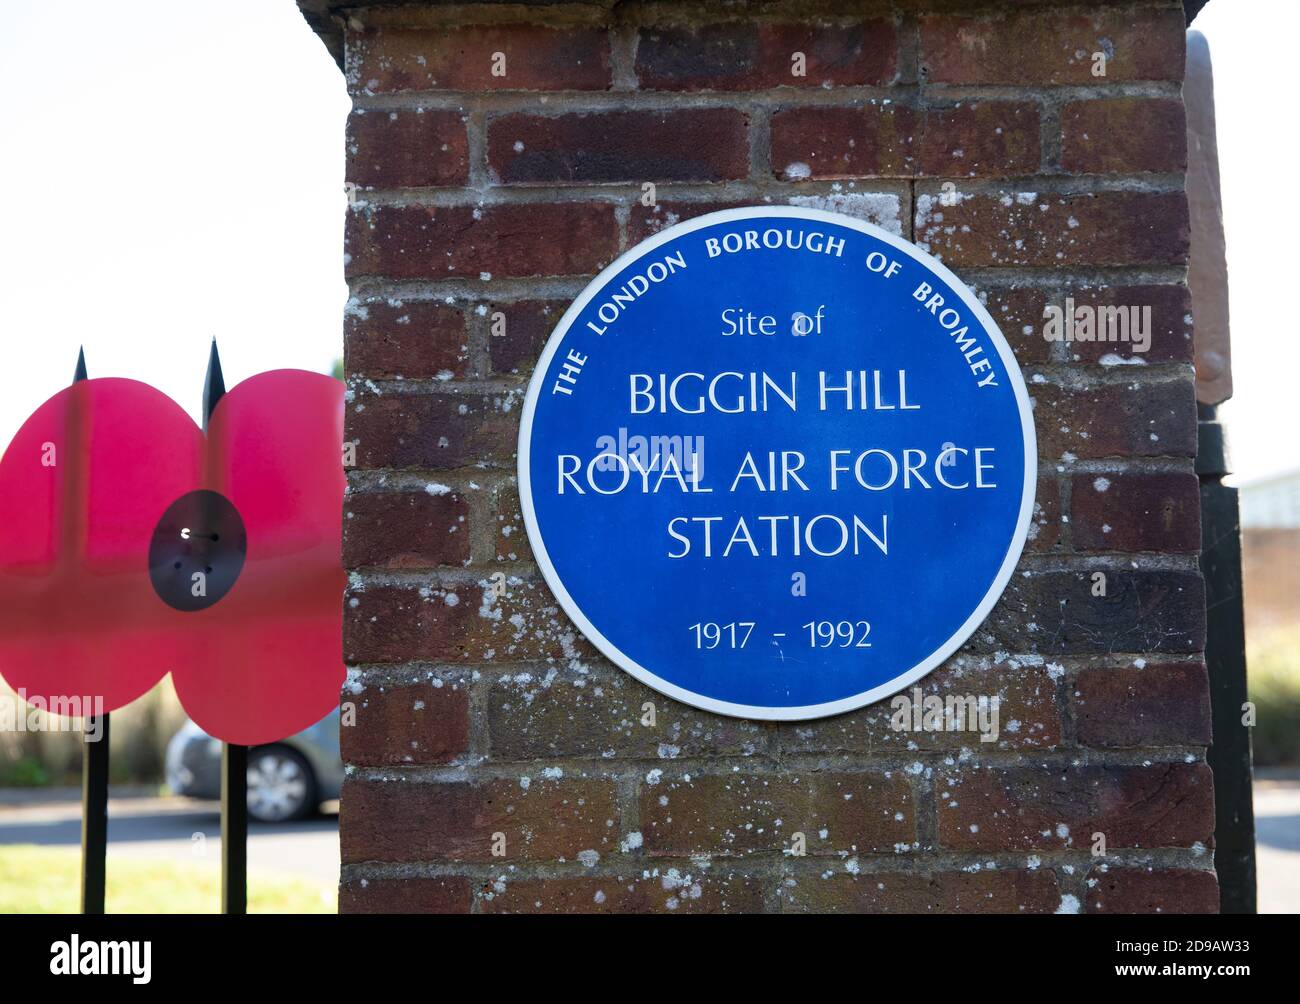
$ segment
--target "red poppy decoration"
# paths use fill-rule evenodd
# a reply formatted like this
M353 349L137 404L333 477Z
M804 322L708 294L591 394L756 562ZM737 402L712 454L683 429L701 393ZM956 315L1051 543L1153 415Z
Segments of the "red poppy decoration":
M341 600L345 579L341 564L343 387L330 377L298 370L276 370L250 378L220 397L204 434L172 400L146 384L124 379L84 379L55 395L30 416L0 461L0 676L30 697L102 697L105 712L125 706L171 671L181 703L197 724L212 736L245 746L274 741L310 726L336 706L344 674L341 649Z

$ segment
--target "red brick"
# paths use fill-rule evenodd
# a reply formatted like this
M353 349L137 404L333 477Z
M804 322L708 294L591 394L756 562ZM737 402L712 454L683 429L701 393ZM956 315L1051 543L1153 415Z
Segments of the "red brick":
M1193 328L1190 292L1185 285L1155 285L1087 287L1069 291L1076 315L1080 307L1090 307L1094 313L1094 334L1100 334L1099 328L1104 324L1107 336L1113 327L1118 336L1128 331L1129 340L1071 341L1066 343L1070 358L1075 361L1090 362L1125 360L1156 362L1190 362L1193 358ZM1137 326L1150 337L1148 350L1140 353L1133 339L1136 329L1132 323L1134 307L1137 311ZM1108 308L1127 308L1127 320L1111 312ZM1064 313L1068 305L1061 296L1054 300ZM1149 319L1143 312L1149 307Z
M347 180L366 188L388 188L465 185L469 171L467 134L464 119L459 112L418 109L381 110L355 109L349 117L347 129Z
M379 861L400 862L447 860L467 861L576 860L579 852L593 850L603 856L618 850L619 818L612 782L568 776L557 780L533 778L525 788L517 779L495 779L476 783L402 779L379 781L351 778L345 780L341 802L341 850L343 863ZM492 857L493 834L505 833L505 858Z
M572 877L541 879L519 879L506 876L486 883L479 895L482 913L594 914L637 913L728 914L764 912L763 885L757 878L711 868L706 871L688 867L684 870L672 869L639 871L628 876Z
M388 766L445 764L469 749L469 706L467 685L453 681L433 680L413 684L383 685L374 684L345 690L343 700L355 707L355 724L340 727L341 753L345 762L358 766Z
M870 913L903 914L944 913L981 914L1054 913L1062 903L1056 874L1050 870L998 870L970 872L863 872L859 874L805 875L783 885L780 891L784 913Z
M1080 459L1115 457L1195 457L1197 432L1194 387L1188 379L1152 383L1113 383L1081 387L1063 387L1047 384L1030 384L1040 458L1049 461L1060 460L1067 452Z
M859 107L798 107L775 112L771 124L771 164L775 176L794 179L809 177L816 179L863 177L907 177L915 171L912 143L913 133L918 128L914 109L892 103L882 103L874 99Z
M1140 551L1197 553L1201 550L1200 483L1193 473L1162 472L1147 474L1091 474L1075 476L1072 480L1071 503L1071 532L1075 551Z
M1220 906L1218 880L1212 871L1193 869L1163 869L1098 866L1090 871L1087 881L1086 909L1088 913L1139 914L1170 913L1208 914L1219 913Z
M1197 571L1138 570L1125 567L1115 569L1018 573L1013 576L997 605L968 645L969 651L1020 649L1027 644L1046 656L1097 652L1146 652L1191 653L1203 651L1205 638L1205 583ZM1096 571L1105 576L1105 596L1094 595Z
M470 532L467 502L461 494L451 491L441 494L422 492L351 492L344 498L343 559L345 567L423 568L466 565L470 558Z
M348 375L378 378L430 378L440 376L465 377L468 366L468 346L463 312L452 306L428 300L393 301L375 300L353 306L344 314L345 368Z
M1040 129L1038 107L1032 103L981 102L965 102L954 107L926 109L920 117L920 139L915 146L920 176L961 177L995 175L1008 176L1037 173L1040 165Z
M947 108L918 109L895 102L873 100L856 107L800 107L777 112L772 119L771 159L775 175L796 178L807 176L817 178L1013 175L1035 173L1041 163L1038 108L1032 104L1001 102L973 102Z
M749 20L682 27L647 28L642 31L636 53L635 71L642 90L749 90L783 86L810 87L887 84L896 77L897 39L894 25L884 20L868 20L853 24L757 24ZM806 76L793 76L793 56L797 51L806 54Z
M607 32L596 28L574 27L556 28L524 24L443 27L428 29L380 29L349 34L347 56L347 79L352 92L375 93L416 90L606 90L611 84L610 56ZM505 75L493 75L495 53L505 54Z
M495 550L496 560L506 562L531 562L533 557L522 513L522 507L517 485L512 478L510 483L498 487L493 494L493 507Z
M1118 191L1066 195L1034 192L960 193L954 204L942 204L937 195L918 195L915 241L951 267L990 266L1068 267L1077 266L1186 265L1189 245L1189 225L1186 198L1183 192L1161 193Z
M470 910L472 892L469 880L463 877L449 876L436 878L364 879L345 880L340 887L339 912L346 914L467 914Z
M489 336L489 352L493 373L529 377L551 332L559 322L570 302L562 300L527 300L514 303L495 303L487 305ZM504 326L500 334L493 332L494 314L502 313Z
M492 761L550 760L560 757L602 758L614 752L620 757L658 758L747 755L764 751L767 739L760 723L702 713L649 690L621 671L583 667L553 673L503 676L493 681L485 711ZM642 725L646 702L654 704L654 725Z
M736 772L719 775L689 775L646 779L639 802L644 851L651 856L704 854L727 857L788 849L794 832L804 833L808 855L835 855L841 853L895 853L897 846L915 841L914 807L910 786L902 772L858 774L789 771L775 776Z
M344 909L506 912L760 912L764 911L1050 912L1062 905L1061 871L1022 868L1025 852L1062 847L1056 824L1072 827L1071 854L1084 857L1095 821L1113 847L1209 843L1209 779L1202 765L1137 766L1145 746L1204 746L1208 735L1203 666L1092 667L1094 653L1197 653L1204 644L1204 588L1194 567L1130 569L1127 558L1089 559L1087 568L1018 575L961 655L920 682L924 693L998 694L1001 740L981 746L973 733L893 733L889 701L829 720L774 726L704 714L654 694L595 655L533 571L512 472L522 386L567 300L492 301L554 292L485 282L470 299L387 302L374 278L407 284L562 276L565 288L664 225L739 201L638 203L632 192L621 243L614 203L485 203L478 207L381 204L462 200L419 196L380 199L349 214L349 271L366 314L348 317L349 427L362 469L420 473L413 490L349 495L344 547L349 566L372 570L354 578L344 606L348 658L357 663L425 662L476 670L474 752L488 759L465 774L421 769L466 755L471 712L462 686L370 685L355 698L363 722L344 737L345 754L359 765L344 795ZM773 167L806 162L814 179L881 177L910 212L908 180L922 177L919 237L954 266L1042 268L1038 276L982 291L1031 382L1044 464L1027 551L1059 555L1064 550L1195 554L1189 473L1115 474L1099 499L1072 459L1194 456L1195 412L1190 379L1169 380L1173 367L1098 368L1103 357L1186 364L1191 347L1184 285L1066 288L1071 276L1105 269L1183 267L1187 213L1179 192L1039 193L1033 205L977 189L951 206L935 204L941 178L1027 177L1041 173L1039 90L1002 88L972 102L942 94L862 107L830 92L801 108L795 88L895 82L899 68L893 24L797 27L743 20L709 27L641 29L635 67L641 90L771 89ZM436 103L458 110L416 113L419 94L352 118L350 175L357 183L395 189L468 183L464 118L474 93L516 88L608 89L612 82L606 29L512 26L364 32L351 38L352 88L464 90ZM650 108L609 94L600 111L555 99L486 107L485 160L500 184L629 184L644 180L721 181L748 174L745 108ZM924 17L923 58L937 39L956 45L929 79L1006 73L1030 83L1108 88L1121 79L1181 79L1181 25L1174 9L1108 8L1095 14L1024 13L1018 0L998 19ZM1077 98L1062 107L1062 170L1077 174L1178 173L1177 98ZM1152 351L1134 354L1130 343L1047 343L1042 308L1070 295L1078 305L1153 306ZM1186 902L1204 894L1204 874L1150 880L1137 865L1096 904ZM472 861L465 875L372 879L365 862ZM1068 48L1081 24L1087 45L1115 43L1106 80ZM977 835L947 830L954 812L970 812L994 851L1023 855L991 866ZM609 760L612 772L638 774L632 792L571 768ZM471 577L466 526L470 517L491 566ZM1050 662L993 656L995 650L1071 656L1067 675ZM507 597L483 601L495 562L511 577ZM493 393L434 381L490 375L504 388ZM782 856L796 829L808 835L812 861ZM477 304L507 314L506 334L492 338ZM908 766L920 756L927 804L917 810ZM955 754L961 747L992 755L997 777ZM460 493L473 477L490 496L467 508ZM1108 595L1091 596L1091 565L1106 567ZM508 859L488 857L494 830L508 832ZM789 77L789 54L808 52L809 76ZM507 51L510 76L489 77L492 51ZM910 861L918 848L932 855L936 812L943 859ZM530 785L487 778L505 768L534 775ZM418 491L423 480L461 486L443 496ZM1098 748L1078 765L1062 744ZM948 769L963 790L940 802ZM1075 874L1066 890L1095 908ZM639 723L645 702L656 704L656 726ZM946 37L942 26L962 22L974 32ZM715 856L709 869L686 862L695 853ZM644 845L619 849L631 829Z
M488 166L496 183L716 181L744 178L748 173L749 152L746 115L738 110L716 108L667 111L611 111L544 116L529 114L508 115L492 120L487 133Z
M954 658L901 693L857 711L827 719L798 723L783 729L780 735L782 751L809 753L837 750L878 754L903 754L915 750L953 750L1040 749L1057 747L1061 740L1061 712L1058 705L1056 684L1043 666L1022 665L1010 660L998 663L962 655ZM918 686L924 696L998 698L998 740L982 743L978 728L959 731L913 731L892 728L898 697L912 699ZM910 715L902 720L912 724Z
M1109 99L1065 103L1060 112L1062 139L1061 165L1067 172L1093 174L1158 172L1183 172L1187 164L1186 126L1183 101L1176 98L1121 97Z
M1211 843L1214 826L1214 808L1211 772L1205 764L1159 763L1148 766L1092 766L1001 768L954 771L951 777L936 777L939 844L947 849L976 851L1090 849L1094 833L1104 833L1107 849L1128 848L1183 847Z
M1045 305L1053 299L1053 291L1044 287L1011 285L1005 286L979 287L977 291L980 299L1012 349L1018 362L1023 366L1028 363L1046 362L1050 355L1051 344L1042 335L1043 312Z
M497 599L487 578L473 585L458 584L417 587L367 585L360 589L350 589L344 613L344 654L349 663L391 663L421 660L457 663L516 663L598 658L595 652L559 610L548 589L538 581L510 576L506 581L507 594Z
M618 253L618 233L612 204L545 203L466 207L378 206L350 212L347 226L348 277L379 276L394 279L440 279L456 277L582 275L596 272Z
M420 468L428 470L446 470L475 465L512 466L519 418L519 393L454 392L425 394L357 394L346 410L346 439L356 442L357 468Z
M1204 663L1166 664L1116 668L1094 667L1081 670L1074 681L1074 711L1079 742L1085 745L1097 747L1137 747L1176 745L1205 746L1212 742L1212 733L1208 673Z
M1029 553L1050 551L1056 548L1060 542L1061 522L1059 487L1056 481L1050 478L1039 478L1037 485L1034 508L1027 534L1025 549Z
M653 206L632 205L628 221L628 244L636 243L681 222L724 210L754 206L754 199L746 200L717 200L701 202L662 201ZM899 195L894 192L856 192L825 196L790 197L790 205L809 205L858 217L898 234L904 221L899 218L902 205Z
M934 83L975 84L1070 84L1091 85L1137 80L1182 80L1184 73L1184 21L1182 9L1140 9L1118 7L1085 14L1063 14L1052 11L1000 13L997 17L934 16L921 18L921 71ZM1094 52L1107 52L1104 77L1092 76Z
M642 206L639 201L631 207L628 225L628 245L635 244L677 223L719 211L753 205L753 200L736 200L718 200L695 203L677 202L659 202L653 206Z

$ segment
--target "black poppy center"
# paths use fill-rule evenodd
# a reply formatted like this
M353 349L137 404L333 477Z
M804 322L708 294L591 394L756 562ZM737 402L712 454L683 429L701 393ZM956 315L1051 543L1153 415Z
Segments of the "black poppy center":
M203 610L215 604L229 592L241 573L247 553L247 536L243 521L233 504L220 493L208 490L196 490L181 496L167 508L154 530L149 551L149 571L154 590L163 601L175 609L186 612Z

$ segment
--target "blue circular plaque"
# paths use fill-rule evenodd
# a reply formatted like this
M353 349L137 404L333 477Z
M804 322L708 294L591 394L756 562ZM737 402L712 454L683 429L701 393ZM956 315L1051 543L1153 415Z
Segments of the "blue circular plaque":
M902 239L854 218L809 209L756 207L709 214L667 229L628 251L599 275L567 310L541 355L527 393L519 441L519 481L527 533L544 577L568 616L602 653L633 676L666 695L711 712L761 719L804 719L841 713L890 695L932 670L958 648L988 614L1009 580L1027 535L1036 478L1035 440L1028 396L1012 352L984 307L947 268Z

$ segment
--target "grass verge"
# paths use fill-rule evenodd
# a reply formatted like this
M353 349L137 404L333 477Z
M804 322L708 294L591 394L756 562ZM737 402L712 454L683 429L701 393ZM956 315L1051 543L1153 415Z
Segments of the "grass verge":
M220 879L217 867L114 855L110 846L106 893L107 913L217 913L220 906ZM0 913L75 913L79 911L80 849L73 847L43 847L32 845L0 845ZM249 875L249 912L279 914L337 912L336 889L320 887L306 880L255 873Z

